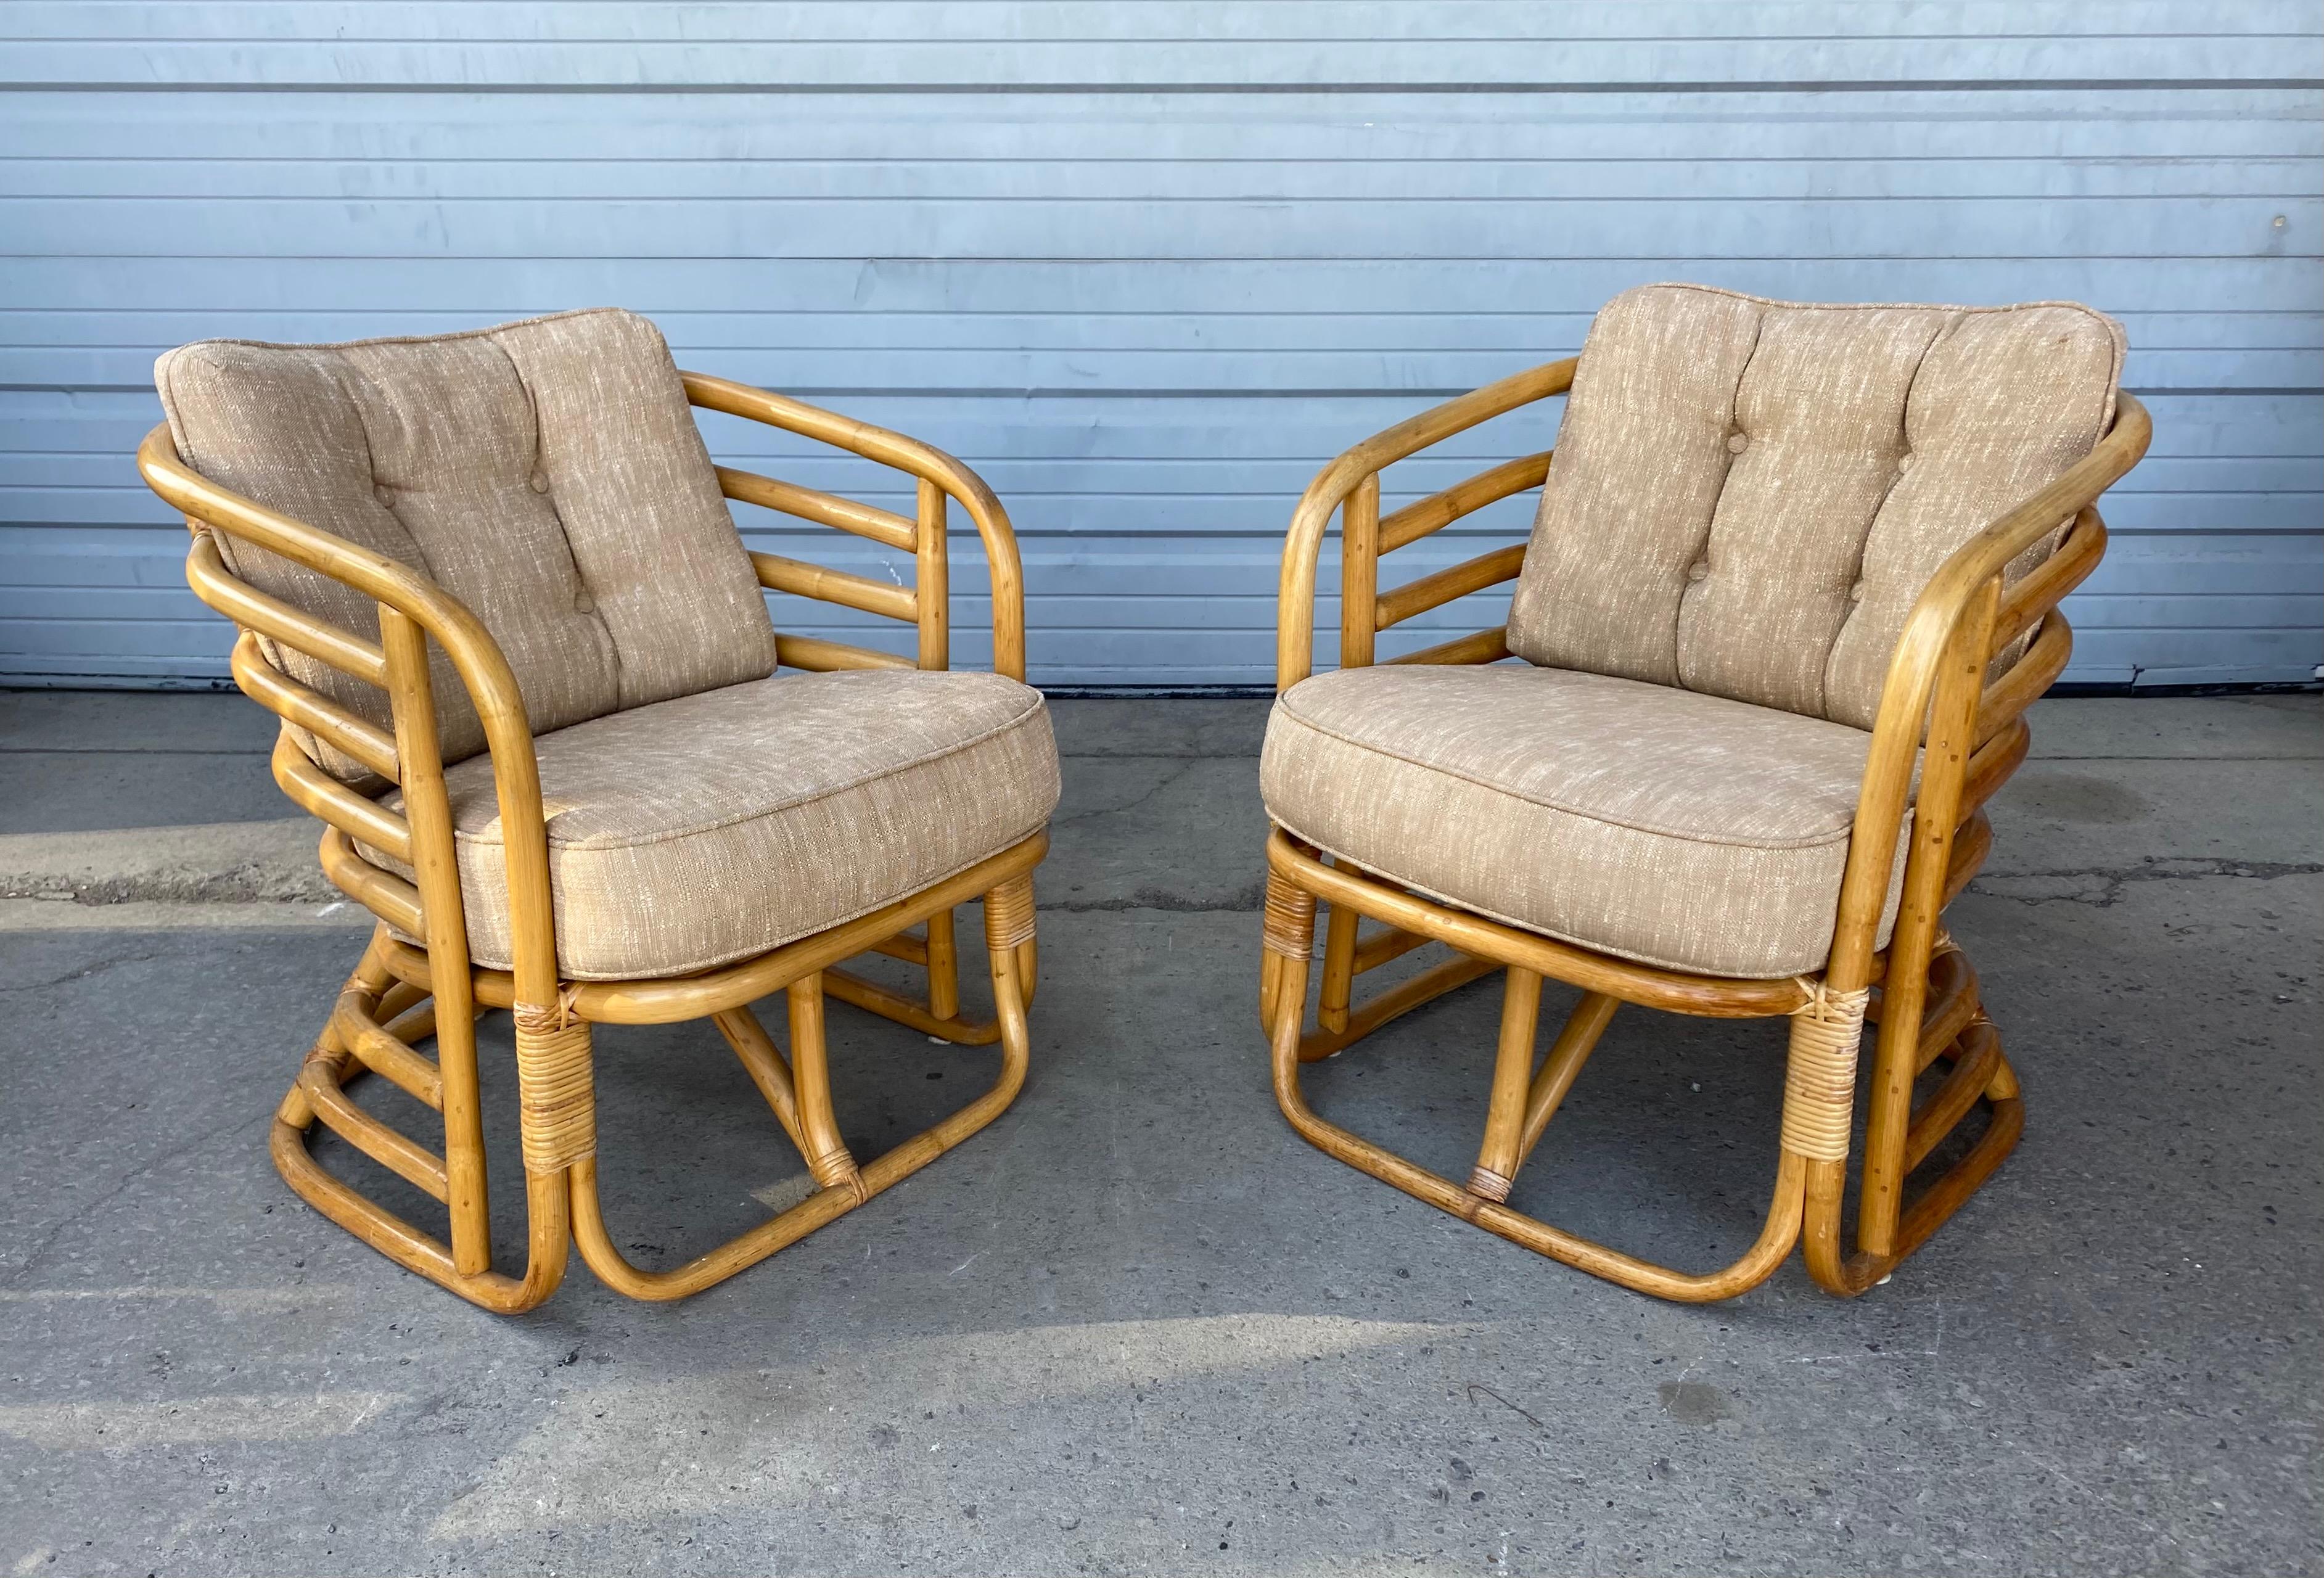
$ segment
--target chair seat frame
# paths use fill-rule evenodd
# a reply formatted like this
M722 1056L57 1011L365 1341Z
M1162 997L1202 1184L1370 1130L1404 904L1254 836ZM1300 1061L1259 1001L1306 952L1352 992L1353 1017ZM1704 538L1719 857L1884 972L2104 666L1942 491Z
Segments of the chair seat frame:
M1744 980L1655 967L1508 925L1360 868L1277 826L1269 834L1259 1005L1278 1105L1296 1131L1319 1149L1438 1208L1548 1257L1653 1296L1691 1303L1728 1298L1758 1285L1803 1244L1810 1275L1831 1293L1850 1297L1884 1279L1992 1175L2023 1132L2023 1097L1967 956L1940 924L1944 909L1975 875L1992 846L1985 804L2024 760L2031 740L2024 714L2065 668L2072 635L2058 603L2097 566L2107 540L2095 501L2146 452L2153 424L2142 402L2122 393L2112 425L2087 457L2004 513L1948 558L1918 597L1894 652L1871 734L1828 958L1821 971L1793 978ZM1506 1204L1512 1185L1621 1003L1711 1018L1789 1017L1790 1048L1772 1195L1757 1240L1729 1266L1700 1274L1663 1266L1570 1233ZM1333 515L1341 521L1341 666L1371 665L1380 630L1522 574L1525 544L1504 547L1382 593L1379 557L1547 478L1554 451L1510 461L1382 518L1381 470L1476 424L1569 391L1577 360L1569 358L1526 371L1427 411L1353 448L1326 466L1300 499L1286 536L1279 593L1277 693L1312 672L1318 553ZM1484 1135L1470 1179L1457 1184L1327 1121L1306 1103L1300 1066L1333 1056L1424 1003L1498 970L1504 972L1503 1010ZM1843 1223L1863 1025L1876 1023L1852 1252ZM1510 658L1505 626L1456 638L1390 662L1483 665ZM1359 1004L1355 978L1432 941L1455 956ZM1545 1055L1535 1057L1544 978L1579 986L1582 995ZM1885 946L1879 934L1900 837L1908 837L1901 904ZM2006 569L2065 528L2039 568L2006 585ZM1966 1148L1945 1142L1979 1110L1984 1123ZM1941 1148L1958 1153L1933 1177L1907 1188ZM1317 904L1329 910L1319 973L1314 958ZM1320 973L1314 1029L1306 1026L1310 980ZM1914 1098L1941 1062L1934 1089Z
M480 619L448 591L410 567L213 484L182 461L164 424L142 442L137 462L147 484L187 518L191 589L241 628L231 667L239 687L285 721L272 771L288 796L327 825L318 854L327 876L380 922L274 1116L270 1150L280 1173L305 1202L392 1260L488 1310L512 1314L538 1306L562 1282L571 1248L607 1286L639 1300L674 1300L720 1282L868 1200L990 1123L1022 1089L1038 965L1031 873L1047 849L1043 831L911 896L748 959L683 977L581 983L560 978L539 769L523 700L505 657ZM716 1027L806 1161L814 1192L755 1228L668 1271L635 1267L617 1249L599 1197L592 1026L697 1020ZM691 373L681 374L691 404L762 423L906 472L918 486L914 518L748 471L716 468L724 497L852 533L914 556L915 584L906 587L762 552L750 555L761 586L898 619L917 628L915 658L777 631L778 666L804 670L949 668L948 505L957 503L974 523L990 568L995 671L1022 681L1027 672L1020 561L1006 509L968 466L923 442L753 387ZM952 1044L1001 1048L991 1087L936 1125L859 1165L833 1116L825 1017L833 998ZM512 967L489 969L473 962L438 732L430 648L447 657L482 722L504 835ZM522 1269L493 1268L475 1030L482 1014L512 1012L527 1219ZM219 536L268 549L364 595L377 607L378 639L332 624L252 586L229 569ZM325 1168L309 1146L318 1124L445 1205L442 1236L398 1215ZM954 908L982 900L994 1015L975 1021L961 1016ZM289 676L274 659L285 646L387 694L392 731ZM442 1115L440 1151L412 1140L352 1100L346 1087L375 1075ZM297 729L402 789L401 816L324 771L292 735ZM838 966L862 954L886 955L926 972L918 1001ZM779 991L786 998L789 1053L778 1047L749 1005ZM414 871L410 881L360 855L357 843L392 854Z

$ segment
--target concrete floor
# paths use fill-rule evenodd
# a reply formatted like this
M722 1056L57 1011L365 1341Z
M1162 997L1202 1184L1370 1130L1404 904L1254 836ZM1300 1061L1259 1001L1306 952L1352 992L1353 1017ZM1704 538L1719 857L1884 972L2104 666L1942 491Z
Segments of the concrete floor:
M1995 860L1953 911L2029 1093L2025 1140L1992 1185L1888 1285L1853 1303L1827 1298L1794 1263L1730 1305L1682 1309L1634 1296L1465 1227L1306 1148L1274 1112L1255 1022L1259 703L1063 702L1067 794L1041 884L1044 964L1031 1084L1010 1113L926 1172L740 1278L674 1308L629 1304L577 1269L543 1311L498 1320L402 1273L295 1202L265 1158L265 1121L362 938L310 871L313 835L267 782L265 721L238 697L0 695L0 1569L31 1573L1328 1572L2306 1573L2320 1569L2319 924L2324 918L2324 714L2316 697L2042 703L2032 761L1997 804ZM1763 1208L1781 1070L1781 1031L1628 1012L1517 1186L1517 1204L1646 1254L1705 1267L1739 1252ZM599 1056L610 1217L638 1260L670 1264L781 1203L801 1170L735 1064L703 1029L608 1032ZM1474 1155L1499 993L1484 982L1310 1075L1320 1109L1456 1175ZM867 1155L964 1097L991 1060L835 1009L842 1122ZM494 1041L487 1097L508 1095L505 1039ZM501 1187L515 1175L512 1133L495 1132Z

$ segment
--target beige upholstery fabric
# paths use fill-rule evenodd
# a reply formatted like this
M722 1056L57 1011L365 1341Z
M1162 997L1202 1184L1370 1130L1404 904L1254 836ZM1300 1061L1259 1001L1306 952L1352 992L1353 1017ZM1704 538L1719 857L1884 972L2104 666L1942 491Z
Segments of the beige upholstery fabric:
M752 955L914 893L1019 841L1045 826L1059 797L1058 761L1040 693L1004 678L979 672L862 671L786 676L712 690L589 721L537 739L562 973L577 980L679 975ZM511 926L491 759L477 756L447 772L472 954L479 964L508 967ZM409 877L409 867L366 848L364 857Z
M2118 324L2082 306L2052 303L1996 309L1801 306L1686 285L1653 285L1618 297L1598 314L1581 357L1508 629L1511 652L1537 664L1653 681L1868 728L1890 656L1918 592L1948 556L1998 516L2087 455L2111 422L2125 344ZM2046 555L2046 544L2011 568L2022 575Z
M1373 667L1318 675L1282 696L1269 723L1261 766L1262 795L1275 822L1319 847L1449 902L1553 937L1646 963L1727 977L1767 978L1820 970L1828 956L1869 734L1855 728L1672 687L1571 670L1507 666ZM1881 934L1884 942L1901 884L1901 854Z
M155 376L180 457L205 476L278 511L401 561L439 583L482 618L511 662L536 733L553 731L618 710L769 675L774 668L773 634L754 572L728 512L675 366L658 329L634 313L596 309L443 337L305 346L208 340L161 356ZM285 559L220 534L229 568L257 587L357 633L376 637L376 607L365 597ZM436 685L445 758L454 762L484 748L482 732L465 691L438 653ZM268 657L292 676L384 724L384 695L271 642ZM361 765L301 741L328 769L353 782L367 776Z

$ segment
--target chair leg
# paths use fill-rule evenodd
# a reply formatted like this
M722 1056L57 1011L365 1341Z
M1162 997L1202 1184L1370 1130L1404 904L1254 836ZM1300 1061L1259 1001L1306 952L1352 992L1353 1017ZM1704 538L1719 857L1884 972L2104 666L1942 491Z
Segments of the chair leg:
M308 1204L395 1262L495 1313L515 1313L539 1306L558 1287L566 1266L568 1236L563 1167L527 1172L529 1261L521 1278L491 1271L481 1129L475 1098L474 1007L463 998L456 1007L426 1000L391 978L383 963L384 928L375 934L274 1119L269 1149L284 1180ZM308 1134L318 1121L447 1205L451 1240L449 1245L374 1202L323 1168L308 1149ZM344 1094L349 1082L377 1072L445 1115L445 1154L438 1157L360 1108ZM438 1049L433 1060L413 1048L432 1035Z
M1467 1187L1470 1193L1484 1200L1500 1204L1508 1198L1517 1167L1532 1075L1542 983L1539 974L1515 964L1507 967L1502 1020L1484 1138Z
M1820 1160L1810 1177L1805 1239L1811 1272L1827 1290L1849 1297L1881 1281L1914 1251L1984 1183L2014 1149L2023 1131L2023 1099L1997 1029L1983 1011L1975 972L1956 943L1941 934L1920 969L1893 958L1884 991L1872 1084L1874 1105L1865 1143L1856 1253L1841 1250L1846 1161ZM1912 1173L1981 1104L1988 1110L1984 1129L1973 1145L1938 1177L1907 1199L1904 1186ZM1943 1082L1915 1107L1912 1103L1915 1076L1941 1060L1950 1065Z
M832 1113L824 1042L822 1001L831 973L804 978L788 988L793 1057L787 1065L747 1010L713 1017L809 1163L819 1189L806 1200L702 1256L668 1271L647 1271L630 1263L615 1246L604 1219L595 1156L579 1158L571 1168L572 1232L584 1260L605 1284L632 1297L659 1302L686 1297L752 1266L907 1177L985 1126L1009 1106L1022 1088L1030 1059L1023 970L1035 927L1030 882L1021 877L985 895L986 931L1002 1067L989 1090L941 1121L859 1167L841 1140Z
M927 1002L919 1003L852 973L834 967L824 972L825 995L954 1045L986 1047L1001 1039L999 1019L975 1022L960 1019L957 983L957 955L952 909L931 916L916 949L898 955L923 962L930 977ZM1029 937L1015 946L1024 1007L1030 1008L1038 985L1038 941ZM874 951L892 951L886 946Z
M1699 1275L1677 1271L1570 1234L1438 1176L1323 1119L1308 1106L1300 1086L1303 1010L1311 967L1314 899L1302 907L1297 890L1286 881L1279 895L1271 879L1264 944L1276 964L1275 1009L1269 1020L1272 1083L1279 1107L1296 1131L1317 1149L1451 1214L1556 1260L1655 1296L1684 1302L1711 1302L1744 1292L1773 1274L1799 1238L1806 1171L1805 1159L1786 1147L1780 1154L1768 1211L1759 1236L1746 1253L1725 1269ZM1593 1029L1569 1024L1568 1032L1582 1047L1566 1057L1576 1066L1604 1022L1592 1009ZM1534 1098L1524 1084L1511 1082L1519 1094L1518 1117L1530 1111ZM1476 960L1481 973L1495 966ZM1515 1037L1504 1034L1504 1051Z
M959 1008L957 965L953 910L947 908L930 916L925 925L928 982L927 1007L930 1017L940 1021L957 1018Z
M1360 916L1345 905L1332 905L1329 913L1317 1022L1327 1032L1343 1032L1348 1029L1355 969L1355 960Z

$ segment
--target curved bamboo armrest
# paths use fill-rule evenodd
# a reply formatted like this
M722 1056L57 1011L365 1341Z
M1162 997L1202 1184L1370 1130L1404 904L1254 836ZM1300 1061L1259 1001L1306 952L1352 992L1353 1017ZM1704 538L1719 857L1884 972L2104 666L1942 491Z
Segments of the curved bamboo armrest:
M1006 510L991 488L967 465L924 442L760 388L687 371L680 375L693 404L793 432L905 472L919 482L918 520L807 487L723 466L718 475L726 496L843 530L917 555L917 585L911 591L772 555L752 554L763 585L918 624L920 669L947 667L949 626L945 499L960 503L975 524L990 567L995 671L1022 681L1027 672L1020 555ZM801 669L916 666L866 649L806 638L780 637L779 660Z
M1317 554L1330 517L1341 511L1346 560L1342 595L1342 664L1358 667L1372 661L1372 637L1377 631L1517 574L1524 549L1516 544L1430 576L1382 598L1376 594L1377 556L1409 543L1490 503L1542 483L1551 462L1547 451L1506 463L1382 519L1379 513L1379 474L1384 467L1490 419L1569 390L1578 359L1566 358L1512 375L1430 409L1353 447L1326 466L1304 493L1287 528L1278 592L1277 689L1286 690L1312 673ZM1488 631L1397 660L1411 662L1485 662L1507 655L1498 632Z
M2119 394L2115 421L2087 457L2006 512L1948 558L1928 583L1910 613L1887 670L1862 780L1826 980L1836 990L1854 990L1868 983L1905 811L1914 812L1914 831L1897 932L1931 930L1947 897L1956 831L2022 757L2026 740L2018 715L2065 667L2071 634L2056 604L2097 566L2106 533L2094 505L2098 497L2143 457L2152 439L2152 420L2143 403L2126 392ZM2071 521L2066 538L2043 565L2005 592L2001 581L2006 567L2063 521ZM2030 629L2036 638L2008 670L1988 683L1992 662Z
M406 798L400 839L392 815L292 752L276 754L277 779L299 804L340 830L383 846L417 867L431 950L441 941L466 956L465 920L439 746L427 644L431 639L445 651L480 717L490 755L505 840L516 975L522 1001L553 1002L558 990L547 847L537 761L524 701L505 657L480 619L449 591L404 564L211 483L180 459L166 423L149 432L136 455L141 475L158 495L183 514L196 535L187 566L191 589L248 632L237 646L234 670L243 689L265 706L400 784ZM224 533L272 551L374 599L379 608L381 639L375 645L250 586L227 568L211 532ZM390 696L393 736L263 661L254 650L259 636L278 641Z

